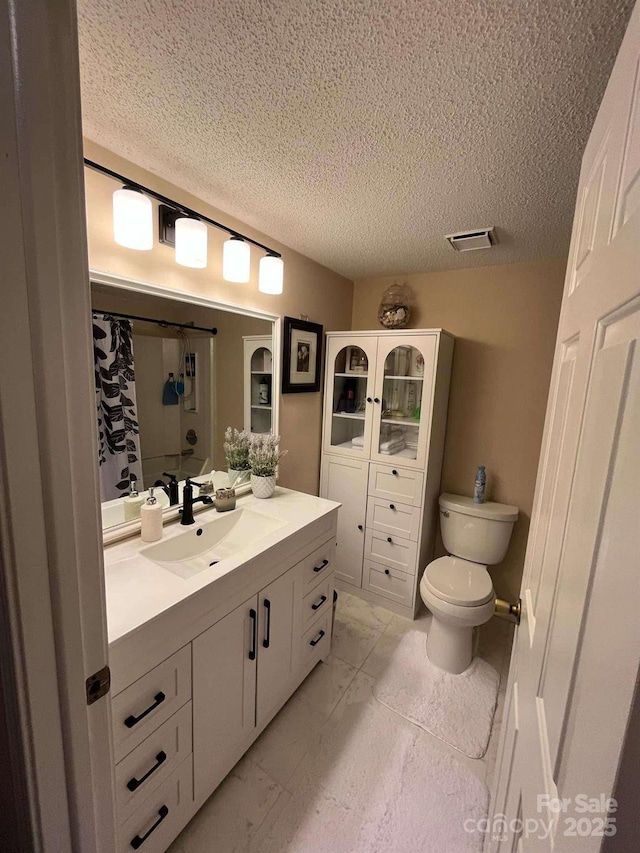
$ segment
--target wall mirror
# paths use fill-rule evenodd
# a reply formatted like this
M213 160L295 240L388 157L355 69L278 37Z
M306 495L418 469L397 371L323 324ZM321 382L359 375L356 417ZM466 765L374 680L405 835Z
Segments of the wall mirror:
M277 432L279 387L279 319L275 316L101 273L91 272L92 321L96 383L96 415L99 437L97 452L99 462L103 531L129 532L139 526L139 509L153 486L154 495L165 508L165 516L176 515L186 477L205 483L212 480L215 488L234 484L240 492L249 485L230 482L223 446L225 429L229 426L254 433Z

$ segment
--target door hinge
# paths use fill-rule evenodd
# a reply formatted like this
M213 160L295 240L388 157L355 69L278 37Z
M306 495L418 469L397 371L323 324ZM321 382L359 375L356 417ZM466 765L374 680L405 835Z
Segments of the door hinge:
M108 664L85 680L87 705L90 705L106 695L107 695L110 689L110 670Z

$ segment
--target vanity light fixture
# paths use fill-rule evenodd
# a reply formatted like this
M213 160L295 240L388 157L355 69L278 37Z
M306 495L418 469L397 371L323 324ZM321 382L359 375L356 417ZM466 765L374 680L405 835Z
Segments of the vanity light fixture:
M113 193L113 219L114 239L116 243L124 247L136 250L149 250L153 248L153 239L152 204L149 198L141 191L135 187L126 185Z
M160 202L159 211L160 223L159 242L176 247L176 262L194 268L205 268L207 264L207 225L225 231L229 236L223 247L223 276L226 280L236 282L248 282L250 278L250 244L267 253L260 261L258 286L261 292L277 295L283 293L283 261L279 252L155 191L84 157L84 166L118 181L123 186L113 194L114 239L118 244L128 248L146 250L153 248L152 198Z
M245 242L243 238L235 234L223 243L223 261L222 272L223 278L227 281L237 283L247 283L250 279L250 249L249 244Z
M179 265L197 269L204 269L207 265L207 245L208 235L205 223L196 218L180 216L175 220L175 260Z
M258 287L261 292L272 295L278 295L283 293L283 262L281 256L270 252L260 260L259 267L259 282Z

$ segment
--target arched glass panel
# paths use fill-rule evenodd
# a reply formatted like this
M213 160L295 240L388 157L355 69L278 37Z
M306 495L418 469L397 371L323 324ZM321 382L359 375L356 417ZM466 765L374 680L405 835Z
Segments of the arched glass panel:
M335 359L331 435L331 446L363 452L365 424L367 378L369 365L366 354L359 346L348 346L340 350Z

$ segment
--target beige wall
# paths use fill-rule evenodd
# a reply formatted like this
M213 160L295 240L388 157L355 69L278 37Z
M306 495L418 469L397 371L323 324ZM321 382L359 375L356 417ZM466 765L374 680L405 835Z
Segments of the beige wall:
M521 512L506 560L491 572L498 595L515 599L519 592L535 484L566 263L565 259L546 262L499 266L360 280L354 284L353 329L378 328L377 309L384 289L395 280L408 282L414 294L411 328L444 328L456 336L441 490L466 495L472 494L476 466L480 463L487 465L487 499L517 505Z
M263 253L252 250L251 282L245 286L223 282L221 274L221 250L226 234L212 228L209 232L209 267L205 270L193 270L178 266L173 259L173 249L155 242L152 251L141 252L124 249L113 242L112 223L112 194L117 185L114 181L91 170L85 170L90 267L99 271L145 281L195 294L294 317L304 314L329 330L349 329L353 295L352 282L271 239L152 174L89 141L85 141L85 156L234 228L282 253L284 262L284 292L282 296L270 296L259 293L257 286L258 262ZM322 394L283 394L280 411L280 429L283 447L290 451L281 464L280 481L282 485L317 495L320 457Z

